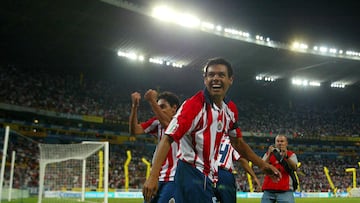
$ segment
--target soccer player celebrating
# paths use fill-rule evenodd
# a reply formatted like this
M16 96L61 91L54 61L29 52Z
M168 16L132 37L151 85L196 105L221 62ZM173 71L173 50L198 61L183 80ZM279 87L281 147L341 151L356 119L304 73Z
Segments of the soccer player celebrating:
M225 98L227 92L233 82L233 70L230 63L221 58L215 58L209 60L205 66L204 71L204 83L206 87L204 90L199 92L184 102L168 126L159 144L150 175L143 187L143 194L146 201L148 201L156 195L158 176L162 164L173 141L180 142L179 158L175 176L175 202L180 203L195 202L199 203L204 202L208 203L216 201L214 186L218 165L216 164L219 151L219 147L222 136L229 136L233 147L245 158L252 161L256 165L258 165L261 170L275 179L279 179L282 176L278 170L258 157L243 139L240 129L237 125L238 113L236 106L231 100Z
M141 134L149 133L155 135L159 141L164 134L165 129L168 125L172 118L175 114L180 104L178 97L174 94L170 92L164 92L158 95L158 94L155 90L149 89L144 96L149 103L155 115L155 116L146 121L138 124L137 111L141 97L140 93L137 92L131 93L132 105L129 121L129 128L130 134L134 135ZM153 203L168 203L170 199L174 198L175 185L174 184L174 175L176 170L177 160L176 155L178 148L177 142L173 142L170 147L170 149L167 153L160 170L158 174L159 186L158 184L159 189L155 196L151 201Z

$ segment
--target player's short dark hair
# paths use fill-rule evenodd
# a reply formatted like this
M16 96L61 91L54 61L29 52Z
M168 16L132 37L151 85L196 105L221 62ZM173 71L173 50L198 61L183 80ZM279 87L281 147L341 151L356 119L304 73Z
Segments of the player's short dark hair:
M173 93L168 91L163 91L165 92L160 93L158 97L158 100L163 99L167 101L170 105L172 108L175 104L176 105L178 109L180 105L180 103L179 99L177 95Z
M204 68L204 76L206 76L208 69L209 66L216 65L225 65L227 68L228 73L229 77L232 77L233 75L233 70L232 65L228 61L223 58L219 57L214 57L216 58L212 58L208 60Z

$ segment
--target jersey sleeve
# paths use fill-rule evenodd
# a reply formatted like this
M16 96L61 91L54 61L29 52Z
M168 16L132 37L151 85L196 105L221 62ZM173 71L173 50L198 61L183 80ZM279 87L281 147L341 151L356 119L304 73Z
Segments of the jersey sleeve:
M189 132L194 128L196 124L194 124L196 116L198 115L201 110L203 103L204 105L203 100L200 94L198 94L193 97L185 101L178 110L176 114L171 121L166 130L165 133L166 134L172 137L175 141L179 142L182 137L188 132Z
M145 133L152 134L154 135L157 134L158 126L159 121L158 121L156 117L153 117L148 120L144 122L140 123L141 127L143 128Z
M240 127L238 125L238 111L236 106L234 102L230 101L228 104L228 107L230 111L230 115L231 121L229 128L229 136L234 137L242 137L242 133Z

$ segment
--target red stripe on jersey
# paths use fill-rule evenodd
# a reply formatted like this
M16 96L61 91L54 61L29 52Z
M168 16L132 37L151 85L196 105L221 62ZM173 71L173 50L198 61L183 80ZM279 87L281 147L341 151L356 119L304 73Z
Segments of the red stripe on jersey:
M225 134L229 133L233 136L241 136L241 133L236 124L237 120L237 110L235 105L231 101L229 106L224 101L219 109L215 104L207 102L205 94L201 91L183 103L170 123L165 133L172 137L175 141L180 142L179 159L195 166L199 171L208 176L212 181L216 181L214 176L217 172L217 167L216 160L221 138Z
M179 159L175 156L177 155L178 146L177 142L173 142L171 145L165 161L163 163L161 168L159 177L159 181L173 181L174 179L176 169L177 159ZM140 124L144 130L145 133L148 133L153 135L157 137L157 138L159 142L164 134L164 129L161 125L159 120L155 117L153 117L148 120L147 121Z
M210 159L211 135L210 128L206 128L204 132L203 133L203 157L204 167L203 171L205 175L208 175L210 172L210 164L211 160ZM207 123L206 125L210 127L213 122L213 119L211 109L211 107L207 105L206 107L208 116Z

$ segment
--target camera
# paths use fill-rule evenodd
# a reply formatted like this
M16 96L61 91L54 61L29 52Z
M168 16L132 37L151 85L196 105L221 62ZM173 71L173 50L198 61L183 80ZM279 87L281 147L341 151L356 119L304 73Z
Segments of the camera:
M274 148L273 151L273 153L277 153L275 152L280 153L281 151L281 150L277 148Z

